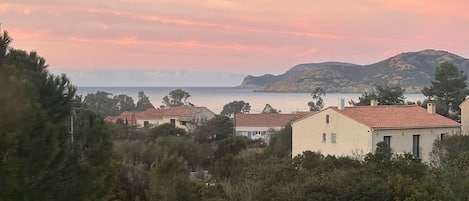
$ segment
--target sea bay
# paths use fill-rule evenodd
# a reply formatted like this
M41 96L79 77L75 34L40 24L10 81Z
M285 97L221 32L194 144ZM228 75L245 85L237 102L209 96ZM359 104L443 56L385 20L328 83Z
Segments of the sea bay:
M188 101L197 106L205 106L216 113L220 113L224 105L235 100L248 102L251 106L251 113L257 113L261 112L265 105L269 104L276 109L284 113L289 113L299 111L309 111L307 103L312 100L311 93L285 93L263 92L254 92L253 89L242 89L234 87L78 87L77 94L84 97L89 93L95 93L98 91L103 91L108 92L114 95L125 94L133 98L136 103L138 99L138 92L143 91L147 95L154 106L159 107L162 103L162 98L167 95L171 91L179 88L188 92L191 96ZM325 107L337 105L340 98L344 98L347 107L350 100L358 101L358 97L360 97L360 93L327 93L324 97ZM419 100L423 101L426 98L421 94L405 94L406 101L410 101L415 102Z

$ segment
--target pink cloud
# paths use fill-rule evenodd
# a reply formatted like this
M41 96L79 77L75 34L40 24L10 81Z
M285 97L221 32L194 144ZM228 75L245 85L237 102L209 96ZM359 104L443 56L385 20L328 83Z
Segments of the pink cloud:
M194 0L173 1L169 0L141 0L103 1L85 0L79 1L43 0L20 1L14 0L4 0L0 5L0 16L2 27L11 33L16 48L35 49L55 65L75 67L84 66L89 68L103 66L112 67L139 66L143 68L184 68L195 67L217 69L224 67L238 71L242 69L261 71L281 71L300 62L319 62L329 60L335 60L365 64L377 61L402 51L414 51L420 48L435 48L449 50L457 50L465 56L469 56L469 50L461 41L468 41L469 26L467 26L469 5L463 1L451 0L441 3L434 0L398 1L385 0L356 2L343 0L317 1L298 0L294 2L278 1L241 0L237 1L219 0L198 1ZM78 61L65 53L74 51L84 59Z
M19 28L15 28L13 29L9 29L7 30L9 34L10 35L14 37L14 40L22 40L27 39L25 40L40 39L48 38L52 35L50 31L43 30L39 30L35 31L24 29Z
M424 0L404 1L382 0L377 1L389 9L405 11L406 12L416 13L434 16L436 17L449 18L452 16L468 18L469 14L467 11L469 8L469 4L467 4L467 1L461 0L455 0L447 1L443 2L434 0Z

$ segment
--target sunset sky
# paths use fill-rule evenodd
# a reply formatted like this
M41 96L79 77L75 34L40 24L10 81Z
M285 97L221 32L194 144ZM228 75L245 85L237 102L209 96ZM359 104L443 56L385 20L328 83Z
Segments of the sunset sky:
M399 53L431 49L445 50L469 58L469 2L462 0L437 1L433 0L294 0L289 1L269 0L104 0L0 0L0 21L2 30L7 30L13 39L12 47L37 52L46 59L52 72L66 72L77 85L90 86L96 85L117 86L167 86L176 85L213 86L229 86L239 84L245 75L278 74L297 64L330 61L340 61L361 64L368 64L380 61Z

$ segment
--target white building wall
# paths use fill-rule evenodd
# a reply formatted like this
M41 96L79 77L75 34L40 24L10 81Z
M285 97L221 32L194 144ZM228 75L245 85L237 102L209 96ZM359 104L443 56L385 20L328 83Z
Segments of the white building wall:
M159 125L161 120L159 119L137 119L137 127L142 128L140 127L144 127L144 122L147 121L148 121L148 122L150 125L150 127L154 127Z
M469 100L466 99L460 106L461 112L461 129L462 134L467 135L469 134Z
M337 112L329 108L313 115L293 123L292 126L293 131L292 136L292 158L308 150L321 153L325 155L333 155L340 156L357 154L362 155L371 151L371 132L369 132L369 128ZM335 144L331 140L332 133L335 133L336 139ZM323 133L325 134L327 140L323 141ZM329 115L329 123L326 122L327 115Z
M237 127L235 128L236 132L235 135L240 136L245 136L249 138L250 139L256 140L257 139L261 139L265 141L265 142L269 142L271 137L272 133L280 130L285 127L278 126L280 127Z
M411 129L389 130L374 130L372 133L372 137L373 153L376 149L376 144L383 141L384 136L391 136L390 145L393 153L408 153L413 154L413 135L420 135L419 139L420 155L422 161L426 162L430 162L430 154L432 150L435 140L440 140L442 134L447 134L451 135L455 134L459 132L459 128L430 128L426 129Z

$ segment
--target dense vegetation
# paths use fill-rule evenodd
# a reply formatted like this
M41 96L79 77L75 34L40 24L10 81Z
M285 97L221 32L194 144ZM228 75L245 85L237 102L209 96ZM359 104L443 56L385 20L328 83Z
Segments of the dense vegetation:
M265 147L259 142L231 135L233 125L228 113L213 118L190 134L170 124L164 124L152 129L139 129L119 123L111 124L105 123L101 116L89 110L90 106L75 96L75 88L65 75L57 76L48 73L45 61L34 52L30 53L8 47L10 40L6 32L0 38L0 201L33 200L130 200L148 201L159 200L208 200L212 201L233 200L280 200L447 200L468 200L469 196L466 191L469 186L469 136L449 136L442 141L436 141L433 153L433 166L427 165L409 155L393 155L384 144L379 144L376 153L363 156L346 157L324 156L319 153L306 152L291 159L291 127L287 126L272 137L272 141ZM111 100L130 102L125 96L110 97L106 95ZM235 104L234 111L246 109L247 103ZM127 103L130 108L137 106Z

